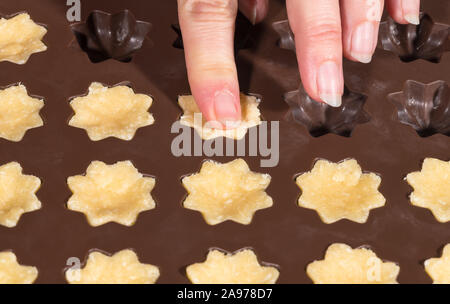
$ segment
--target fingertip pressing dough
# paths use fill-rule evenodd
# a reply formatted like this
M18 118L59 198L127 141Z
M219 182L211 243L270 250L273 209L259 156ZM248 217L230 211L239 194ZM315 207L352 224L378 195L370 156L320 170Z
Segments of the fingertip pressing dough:
M43 121L38 112L44 107L44 101L36 98L30 97L25 86L21 84L9 87L0 91L0 137L1 137L10 141L18 142L22 140L27 130L43 126Z
M428 274L433 280L433 284L450 284L450 244L447 244L443 250L442 256L439 258L432 258L425 261L424 266L425 264L425 269Z
M373 173L363 173L357 161L353 159L349 159L338 163L333 163L326 160L318 160L311 171L300 175L296 178L296 182L302 191L302 193L298 201L299 206L317 211L323 222L328 224L336 222L343 219L347 219L359 223L366 223L371 209L378 208L385 205L385 199L378 189L382 179L377 175Z
M27 266L23 266L18 263L16 256L13 252L5 251L7 252L0 252L0 284L32 284L36 279L38 275L38 271L36 267Z
M11 228L16 226L22 214L40 209L41 207L41 203L35 194L40 187L41 183L39 178L31 175L26 175L22 174L22 168L18 162L11 162L0 167L0 225Z
M450 221L450 161L444 161L432 158L428 158L424 160L421 171L408 174L406 178L407 181L414 189L410 196L411 203L415 206L429 209L439 222L445 223Z
M89 137L92 141L98 141L110 137L114 137L128 141L132 139L139 128L154 124L154 118L148 111L152 104L153 100L150 96L142 94L136 94L130 87L121 85L109 88L95 82L90 85L88 95L75 98L69 103L76 114L69 120L69 125L78 128L85 129Z
M399 266L391 262L384 262L371 250L367 248L359 248L353 249L349 246L344 244L333 244L327 250L324 260L314 261L307 266L307 274L315 284L397 284L397 278L400 270Z
M260 112L258 108L259 104L257 97L243 94L240 95L241 101L241 111L242 119L236 129L221 129L211 128L211 125L207 125L207 121L204 118L192 95L179 96L178 102L180 107L184 112L180 119L181 124L195 129L202 139L207 140L213 139L219 137L225 137L238 140L243 138L249 129L258 125L261 124Z
M100 161L93 161L88 167L85 175L81 175L69 177L67 182L69 187L73 194L67 204L68 209L75 211L84 213L86 216L90 225L95 226L99 226L111 222L115 222L127 226L132 226L135 222L139 213L145 211L155 208L155 203L150 193L153 189L155 185L155 179L150 177L144 177L133 165L130 161L122 161L112 165L108 165Z
M133 250L126 249L109 256L97 251L91 252L88 257L85 267L81 269L70 269L65 272L66 280L71 284L154 284L160 275L159 268L153 265L140 263L136 254Z
M279 272L277 268L270 266L262 266L260 265L254 252L249 249L245 249L232 254L227 253L217 250L211 250L208 254L206 261L202 263L198 263L188 266L186 270L189 280L194 284L274 284L277 280L279 276Z
M254 213L258 210L271 207L273 203L272 199L265 191L269 184L271 179L269 175L251 172L246 162L242 159L237 159L227 163L223 164L212 161L205 161L202 165L200 172L183 178L182 181L183 185L187 191L188 195L183 204L184 208L201 212L206 222L210 225L215 225L228 220L231 220L241 224L250 224Z
M41 41L47 32L46 28L34 22L27 13L23 13L8 19L4 18L0 19L0 61L8 61L17 64L25 64L32 54L45 51L48 47Z

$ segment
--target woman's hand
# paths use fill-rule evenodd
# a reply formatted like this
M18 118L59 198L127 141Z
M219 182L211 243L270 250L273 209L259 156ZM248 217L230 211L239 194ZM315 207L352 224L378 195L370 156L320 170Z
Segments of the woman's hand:
M303 85L308 94L314 99L336 107L341 105L344 84L342 66L343 56L351 60L366 63L370 62L377 44L378 30L385 0L287 0L287 8L290 25L295 35L298 63ZM238 8L253 23L260 22L268 12L269 0L178 0L179 19L183 37L188 75L192 93L206 119L213 122L214 126L220 128L233 127L241 119L240 94L234 55L234 26ZM419 24L419 12L420 0L386 0L387 6L391 16L399 23Z

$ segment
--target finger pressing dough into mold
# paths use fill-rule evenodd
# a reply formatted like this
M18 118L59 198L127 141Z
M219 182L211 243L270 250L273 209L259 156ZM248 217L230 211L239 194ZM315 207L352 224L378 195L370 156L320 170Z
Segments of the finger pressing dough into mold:
M366 223L371 209L378 208L385 205L385 199L378 189L382 179L377 175L373 173L363 173L357 161L353 159L349 159L338 163L333 163L326 160L318 160L311 171L300 175L296 178L296 182L302 191L302 193L298 200L299 206L310 209L316 210L324 223L330 224L343 219L347 219L359 223Z
M34 211L41 208L41 203L35 194L40 187L41 184L40 179L34 176L22 174L22 168L18 162L11 162L0 167L0 225L11 228L16 226L22 214Z
M18 64L25 64L31 55L35 53L46 51L48 47L41 41L47 32L46 28L34 22L26 12L15 16L9 19L4 18L0 19L0 61L7 61Z
M44 107L44 101L40 99L31 97L28 94L26 87L20 84L0 90L0 137L11 141L18 142L22 140L27 130L43 126L43 121L38 112Z
M424 265L427 273L433 280L433 284L450 284L450 244L447 244L443 250L442 256L439 258L432 258L425 261Z
M16 255L12 252L6 251L4 252L0 252L0 284L32 284L36 279L38 275L38 271L36 267L27 266L23 266L18 263Z
M134 251L126 249L109 256L98 251L94 251L89 254L86 264L83 269L68 269L65 274L67 281L71 284L154 284L160 275L159 268L153 265L140 263L139 259Z
M258 108L259 102L257 97L249 95L241 94L241 107L242 118L238 127L233 129L220 129L212 128L210 123L206 122L192 95L186 96L179 96L178 102L181 108L184 112L180 119L181 124L195 129L202 139L207 140L213 139L219 137L225 137L238 140L243 138L250 128L257 126L261 123L260 112Z
M428 158L424 160L421 171L408 174L406 178L407 181L414 189L410 196L411 203L415 206L429 209L438 221L444 223L450 221L450 161L444 161L432 158Z
M193 284L274 284L280 275L278 269L272 266L263 266L258 262L257 257L253 251L249 249L244 249L232 254L227 253L217 250L211 250L208 254L206 261L202 263L198 263L188 266L186 270L188 278Z
M363 247L354 249L347 245L337 243L330 246L327 250L324 260L314 261L307 266L307 274L315 284L397 284L397 278L400 270L399 266L391 262L384 262L371 250Z
M183 178L182 181L183 185L187 191L188 195L183 204L185 208L201 212L206 222L210 225L215 225L230 220L243 224L250 224L254 213L258 210L271 207L273 203L271 197L266 194L265 190L268 186L271 179L269 175L251 172L246 162L242 159L236 159L236 160L223 164L212 161L205 161L202 165L200 172Z
M67 182L69 187L73 194L67 204L68 209L75 211L84 213L92 226L99 226L109 222L115 222L127 226L132 226L135 222L139 213L145 211L155 208L155 203L151 195L151 192L155 185L155 179L150 177L144 177L133 165L130 161L122 161L112 165L108 165L100 161L93 161L88 167L85 175L81 175L69 177Z
M154 118L148 111L152 104L153 100L150 96L142 94L135 94L133 90L129 87L124 85L120 85L109 88L99 83L92 83L86 96L76 97L69 103L76 114L69 120L69 125L77 128L81 128L86 130L91 141L98 141L110 137L115 137L124 140L132 140L138 128L154 124Z

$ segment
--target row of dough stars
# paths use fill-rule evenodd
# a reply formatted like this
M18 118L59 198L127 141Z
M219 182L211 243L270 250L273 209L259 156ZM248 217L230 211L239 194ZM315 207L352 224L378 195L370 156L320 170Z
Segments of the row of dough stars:
M316 284L396 284L400 269L396 263L382 261L370 248L362 247L353 249L345 244L335 243L328 247L323 260L317 260L309 264L306 269L307 276ZM216 249L210 250L207 256L206 261L189 265L186 269L187 278L194 284L275 284L280 274L278 267L272 264L260 263L252 249L245 248L234 253L230 253ZM160 271L157 266L141 263L133 250L127 249L111 255L106 254L96 250L90 252L85 264L69 268L65 273L66 280L71 284L154 284L160 276ZM0 252L0 284L32 284L38 276L38 271L36 267L19 265L14 252ZM430 258L424 262L424 268L435 284L450 284L450 244L447 243L440 258Z
M144 175L135 168L131 161L123 161L110 165L100 161L94 161L87 167L86 174L68 177L67 182L72 194L67 203L68 210L85 213L90 226L99 226L113 221L126 226L132 226L136 221L139 213L153 209L157 206L151 195L156 182L155 178ZM203 163L199 172L182 178L182 183L188 194L183 203L184 208L201 212L208 225L215 225L229 220L246 225L250 224L255 212L273 206L273 200L265 191L271 180L270 175L253 172L242 158L223 164L208 160ZM298 175L295 181L302 192L298 200L299 207L316 210L322 221L328 225L344 219L364 224L368 219L371 210L385 205L385 198L378 190L382 178L374 173L364 173L355 159L349 159L336 163L321 159L317 161L311 171ZM420 171L408 174L406 180L414 189L410 196L411 203L416 206L430 209L438 221L444 223L450 221L450 161L426 158ZM41 183L38 177L23 174L21 165L16 161L0 166L0 226L15 227L23 213L35 211L41 208L41 203L36 195Z

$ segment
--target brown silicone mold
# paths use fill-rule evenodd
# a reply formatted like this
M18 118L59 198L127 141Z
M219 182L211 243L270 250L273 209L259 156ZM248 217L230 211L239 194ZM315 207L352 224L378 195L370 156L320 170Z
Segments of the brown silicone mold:
M406 81L402 92L393 93L389 95L389 99L393 102L397 109L398 119L403 124L408 125L414 128L420 136L425 137L439 133L445 135L450 136L450 90L448 84L444 81L437 81L429 84L425 84L415 81L409 80Z
M381 47L385 50L390 51L399 56L402 61L409 62L419 59L423 59L435 63L439 63L444 52L450 51L450 25L437 23L427 14L422 13L420 17L420 25L407 24L405 25L396 23L392 18L388 18L387 21L382 22L380 26L380 35Z
M363 108L367 98L365 95L353 92L346 88L343 96L341 108L332 107L324 103L320 103L309 97L302 86L298 90L286 93L284 97L290 108L288 115L297 123L305 126L313 137L319 137L329 133L333 133L341 136L350 137L353 130L357 125L366 123L370 120L370 116L365 112Z
M111 58L123 62L128 62L132 60L133 54L141 48L145 39L151 28L151 24L143 21L138 21L130 11L125 10L115 14L111 14L100 11L95 11L91 12L85 22L82 22L71 25L72 30L81 49L86 52L92 62L97 63Z

